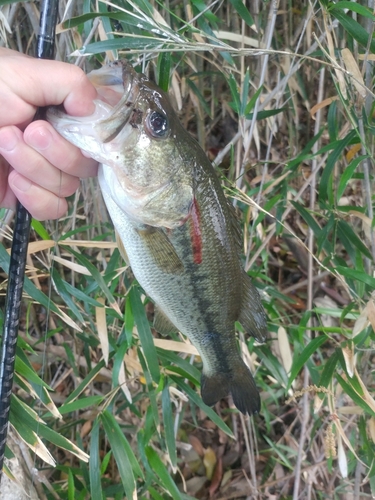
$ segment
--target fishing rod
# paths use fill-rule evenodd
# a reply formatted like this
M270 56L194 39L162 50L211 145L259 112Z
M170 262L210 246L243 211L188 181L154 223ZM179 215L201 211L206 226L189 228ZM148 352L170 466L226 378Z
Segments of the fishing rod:
M10 261L7 292L4 316L3 332L0 347L0 483L1 479L5 452L5 448L8 432L10 404L11 399L19 321L21 303L31 222L31 216L24 206L18 202L17 207ZM40 14L40 23L36 51L36 57L42 59L53 59L54 52L55 32L58 10L58 0L44 0ZM39 107L33 120L41 118L41 109Z

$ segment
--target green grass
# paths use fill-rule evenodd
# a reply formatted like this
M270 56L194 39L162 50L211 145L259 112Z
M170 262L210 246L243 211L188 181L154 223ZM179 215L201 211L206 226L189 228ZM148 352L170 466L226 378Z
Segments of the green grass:
M373 398L374 287L373 168L375 122L372 86L375 43L371 37L374 15L364 2L281 2L276 16L272 2L252 2L250 12L240 0L212 4L195 0L179 2L115 1L116 8L100 1L97 13L89 1L83 1L83 11L69 10L57 40L61 59L94 67L107 58L125 57L138 64L170 92L184 126L197 138L215 164L228 196L232 199L241 218L244 238L243 263L262 295L269 322L270 339L262 347L240 334L241 346L253 368L262 399L262 412L252 420L245 419L224 401L214 409L205 406L199 396L200 362L185 342L178 351L170 339L158 339L151 327L153 307L133 279L113 244L115 236L94 180L82 183L82 190L71 200L69 216L58 223L36 224L33 238L46 244L30 254L35 271L28 273L16 368L17 374L11 414L12 423L31 450L39 436L57 464L37 458L37 465L47 480L41 487L46 498L236 498L324 499L369 498L375 494L375 402ZM35 43L28 10L18 3L1 7L14 29L22 18L22 31L6 35L9 46L21 51ZM4 237L0 253L1 265L6 274L9 242ZM51 265L50 255L59 257Z

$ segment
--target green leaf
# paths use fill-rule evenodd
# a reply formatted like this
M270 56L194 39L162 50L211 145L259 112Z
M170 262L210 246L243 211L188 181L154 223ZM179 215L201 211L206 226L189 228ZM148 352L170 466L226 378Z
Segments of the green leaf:
M11 412L15 415L22 415L22 421L33 431L39 436L46 439L57 446L68 451L84 461L87 461L87 455L73 443L54 430L42 423L38 421L36 415L34 415L31 409L14 395L13 394L11 401Z
M203 109L208 116L211 117L211 111L208 105L206 100L197 86L191 78L187 78L186 81L189 86L197 97Z
M106 409L101 415L101 419L106 430L111 426L115 432L114 435L119 437L122 436L121 441L121 445L126 452L132 468L136 476L144 480L144 476L137 459L134 454L133 450L125 436L123 431L114 416Z
M103 420L104 413L102 419L103 425L114 456L124 489L127 498L132 499L135 497L136 489L136 484L132 468L129 460L124 448L121 445L124 437L121 431L113 427L109 424L107 425L105 417Z
M335 148L330 154L327 159L327 161L321 177L319 191L319 199L325 206L328 200L332 206L332 192L330 187L331 185L331 177L334 167L336 163L340 157L343 151L348 145L356 136L356 131L352 129L346 136L346 137L340 140Z
M173 416L168 384L166 384L162 392L162 403L163 421L166 443L169 456L172 467L175 471L177 465L177 461L176 446L174 430Z
M256 26L255 25L254 21L249 11L242 0L230 0L230 2L239 15L241 19L243 19L248 26L252 27Z
M206 405L198 394L188 385L181 379L170 374L171 381L172 379L187 395L192 402L204 411L209 418L225 433L229 436L233 438L233 434L231 430L217 414L213 409Z
M339 185L337 189L337 204L341 198L348 183L351 179L355 171L360 163L370 157L367 155L361 155L351 161L349 165L345 168L339 180Z
M301 353L295 356L292 366L288 384L287 389L288 391L292 383L301 369L310 357L328 338L324 335L316 338L310 341L308 345L303 349Z
M332 8L330 11L334 17L338 20L343 27L363 48L367 48L369 37L368 31L364 28L357 22L351 17L346 14L339 8ZM370 44L370 49L371 53L375 53L375 42L373 39ZM353 5L355 2L347 2Z
M328 358L325 363L323 370L321 374L319 384L317 385L327 388L330 383L333 379L333 375L339 360L339 354L337 350L335 350L334 354L328 357Z
M84 319L81 313L69 294L65 285L67 284L61 277L59 273L54 266L51 270L51 276L57 292L61 297L67 305L69 309L76 317L81 323L84 323Z
M27 276L25 276L24 285L24 289L27 294L34 300L38 303L42 305L49 311L51 311L62 317L62 313L54 303L42 292L37 288ZM0 244L0 265L4 270L9 275L9 265L10 257L2 244ZM78 326L71 320L71 325L76 327L79 331L80 330ZM64 321L67 320L63 317Z
M146 362L153 380L158 384L160 379L160 374L157 354L149 324L146 315L145 310L140 298L139 289L134 286L129 290L129 297L132 310L134 315L134 319L137 326L138 331Z
M74 296L76 299L81 301L86 304L89 304L95 307L105 307L104 303L99 302L80 290L69 283L65 281L64 280L64 285L67 292Z
M126 298L124 327L126 340L129 347L132 345L133 341L133 333L134 321L134 317L131 306L129 295Z
M100 288L112 306L117 306L116 300L113 296L108 287L103 277L98 270L96 266L91 263L87 258L78 252L69 247L63 246L63 248L76 257L77 261L87 269L93 277ZM118 307L115 308L118 309Z
M343 243L348 253L351 253L349 248L345 243L345 241L349 242L349 245L352 245L357 248L360 252L362 254L371 260L373 259L371 253L366 246L360 239L349 224L343 220L339 220L337 223L337 233L338 237ZM352 261L355 266L355 256L351 255Z
M364 272L358 271L354 269L349 268L342 266L336 266L336 271L343 276L347 278L357 280L362 282L368 285L373 289L375 289L375 279Z
M174 500L181 500L181 494L172 478L171 477L156 451L152 448L149 445L146 449L146 454L149 462L152 469L155 473L160 479L164 487Z
M336 374L336 378L344 390L347 395L353 400L353 402L363 409L365 412L375 418L375 411L367 404L362 396L360 396L352 386L350 382L350 378L346 381L338 374Z
M69 394L69 395L65 401L64 405L66 406L69 403L75 400L86 388L95 378L100 371L101 369L105 367L105 361L103 358L88 374L84 379L73 392Z
M143 474L131 448L122 430L113 415L106 410L101 414L100 418L109 441L118 469L127 498L132 499L135 497L136 491L136 485L134 473L143 479Z
M167 47L169 44L163 40L149 36L145 36L137 35L137 37L124 36L120 38L111 39L98 42L94 42L83 47L80 51L81 55L93 54L97 54L108 51L130 49L141 52L146 49L150 49L154 47L159 46L162 41Z
M241 104L240 99L239 91L238 87L237 82L232 73L231 73L227 79L228 84L231 92L232 98L234 103L232 107L236 113L240 113Z
M173 369L175 372L180 374L183 378L187 378L195 385L199 384L201 376L201 372L192 364L186 359L181 358L179 355L171 351L165 350L161 348L157 348L158 357L162 360L165 369ZM177 366L171 366L171 362L172 363Z
M257 350L262 361L262 363L272 375L276 378L280 385L286 387L288 383L288 376L284 368L279 361L276 356L269 352L269 346L260 346Z
M345 10L347 9L355 12L359 14L364 17L371 19L375 22L375 17L371 10L364 6L352 1L347 1L343 0L345 1L341 1L334 4L330 4L329 11L333 12L334 11L338 9Z
M91 431L90 457L89 464L90 490L92 500L102 500L103 496L101 484L101 469L100 465L99 434L99 420L95 419L93 427Z
M106 396L88 396L81 399L78 399L70 403L65 403L59 407L59 411L62 415L65 414L78 411L83 409L93 407L91 406L98 407L102 403Z
M257 111L256 120L258 121L269 117L274 116L282 112L288 108L283 107L285 108L277 108L270 110ZM250 113L244 116L249 119L253 119L254 113Z
M255 105L257 99L258 99L261 92L263 88L261 85L251 98L247 104L243 114L248 116L253 109Z
M38 385L46 388L51 391L53 390L37 375L37 374L34 369L29 366L18 356L17 356L15 360L15 371L20 375L30 382L33 382Z
M161 52L158 57L157 66L157 84L163 91L168 92L170 79L171 63L171 52Z
M245 102L246 103L249 93L249 89L250 77L249 68L247 68L244 80L243 79L242 90L241 104L240 111L240 116L243 116L245 112L246 106Z
M32 219L31 225L35 232L44 240L50 240L51 238L49 234L41 222L34 219Z
M71 468L69 468L68 471L68 500L74 500L76 499L75 490L73 473Z

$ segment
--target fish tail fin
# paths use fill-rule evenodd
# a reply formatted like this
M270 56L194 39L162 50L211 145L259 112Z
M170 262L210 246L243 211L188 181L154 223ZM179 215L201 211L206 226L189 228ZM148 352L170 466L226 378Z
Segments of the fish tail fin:
M208 375L203 373L201 381L201 395L205 404L212 406L220 400L230 394L232 395L233 401L238 410L245 414L253 415L259 412L260 408L260 397L252 375L249 369L240 357L239 357L233 370L228 373L218 372Z

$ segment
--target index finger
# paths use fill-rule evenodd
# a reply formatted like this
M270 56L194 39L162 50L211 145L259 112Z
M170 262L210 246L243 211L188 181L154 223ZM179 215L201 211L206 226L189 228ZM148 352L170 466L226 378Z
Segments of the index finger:
M2 92L2 112L0 116L0 126L9 125L24 125L31 121L35 113L37 107L42 106L63 104L67 113L76 116L90 115L94 110L93 100L97 95L94 87L81 69L74 65L57 61L52 61L32 58L7 49L0 48L0 85Z

